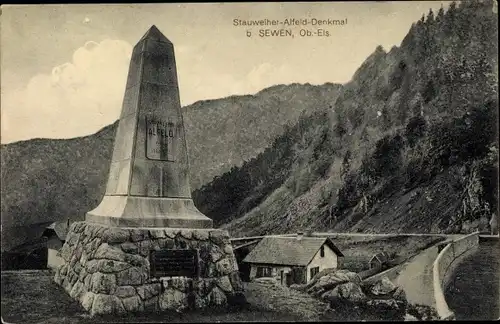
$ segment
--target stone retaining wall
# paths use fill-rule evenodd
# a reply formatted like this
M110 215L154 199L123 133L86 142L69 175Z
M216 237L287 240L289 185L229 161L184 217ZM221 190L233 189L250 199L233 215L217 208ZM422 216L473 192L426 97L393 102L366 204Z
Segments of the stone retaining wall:
M229 298L243 291L237 265L227 231L212 229L155 229L139 228L135 229L113 228L82 222L74 222L71 227L60 253L64 263L56 269L54 280L60 285L92 315L103 314L166 310L182 310L188 308L202 308L226 304ZM198 278L176 277L151 278L149 255L150 251L163 249L197 249L199 253Z
M408 263L404 262L400 264L399 264L388 269L378 273L363 280L364 283L369 284L373 284L378 281L382 279L384 277L386 277L392 281L394 281L397 277L401 271L407 264Z
M443 291L451 272L452 265L454 261L466 252L478 246L479 242L479 232L476 232L469 235L465 236L450 243L439 253L433 265L433 279L434 295L436 303L436 310L441 318L442 319L454 319L455 317L453 312L449 308L445 299Z

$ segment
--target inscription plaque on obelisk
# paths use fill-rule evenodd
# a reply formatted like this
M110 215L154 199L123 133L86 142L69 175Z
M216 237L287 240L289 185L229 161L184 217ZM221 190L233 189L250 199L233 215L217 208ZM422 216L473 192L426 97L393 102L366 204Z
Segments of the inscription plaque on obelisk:
M173 45L154 25L142 38L133 49L121 114L115 140L113 153L105 195L99 206L86 214L86 221L113 226L140 227L167 227L212 228L212 220L197 210L192 201L189 180L189 167L186 141L179 95L174 49Z
M165 121L152 119L146 121L147 127L146 148L146 156L148 159L174 162L175 148L178 137L176 137L176 133L175 124L171 120Z

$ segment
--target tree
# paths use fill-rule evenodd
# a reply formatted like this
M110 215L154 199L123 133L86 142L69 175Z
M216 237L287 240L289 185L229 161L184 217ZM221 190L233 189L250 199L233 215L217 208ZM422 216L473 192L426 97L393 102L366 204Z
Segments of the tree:
M457 10L455 1L453 1L450 5L448 10L446 13L444 21L444 31L446 35L450 35L453 34L455 27Z
M427 23L429 24L433 24L434 22L434 14L432 10L433 9L430 9L427 17Z
M410 146L413 147L417 140L424 135L426 128L426 122L424 118L420 116L415 116L411 118L410 119L406 127L405 134L405 135Z
M401 86L403 82L405 74L406 74L407 70L407 65L403 58L399 63L394 69L393 73L389 76L389 90L392 92L398 90Z
M426 104L432 100L436 95L436 92L433 80L431 78L427 83L424 89L423 94L424 103Z
M375 52L378 53L385 53L385 52L382 45L378 45L376 48Z
M345 155L342 163L341 170L341 177L344 177L348 172L350 168L351 155L351 151L349 150L348 150Z
M454 14L456 11L456 1L453 1L450 5L450 6L448 10L448 14Z
M441 23L443 21L444 17L444 10L442 4L439 10L436 18L436 22Z

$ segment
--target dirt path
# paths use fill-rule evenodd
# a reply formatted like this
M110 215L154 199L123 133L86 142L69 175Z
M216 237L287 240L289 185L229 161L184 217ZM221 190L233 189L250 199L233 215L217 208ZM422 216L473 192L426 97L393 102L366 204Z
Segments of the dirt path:
M406 293L408 301L412 304L419 304L429 306L435 308L435 303L433 283L433 263L438 254L438 250L437 246L434 246L414 257L402 270L399 275L395 280L395 283L403 288Z

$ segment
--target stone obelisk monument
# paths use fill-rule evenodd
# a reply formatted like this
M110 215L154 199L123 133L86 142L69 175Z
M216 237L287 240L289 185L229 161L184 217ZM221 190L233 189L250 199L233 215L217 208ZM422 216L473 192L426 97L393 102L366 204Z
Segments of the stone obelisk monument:
M101 314L201 308L226 304L236 297L241 297L242 288L237 265L227 232L213 228L211 219L202 214L194 205L191 196L187 147L181 109L173 44L153 25L133 49L122 109L116 136L105 195L98 206L87 213L85 221L73 223L60 252L63 263L57 268L54 280L83 305L92 315Z
M138 43L133 50L120 120L118 126L105 196L97 208L87 213L86 221L113 226L142 227L165 227L212 228L212 220L197 210L192 201L189 180L189 168L185 134L180 101L173 45L154 25Z

